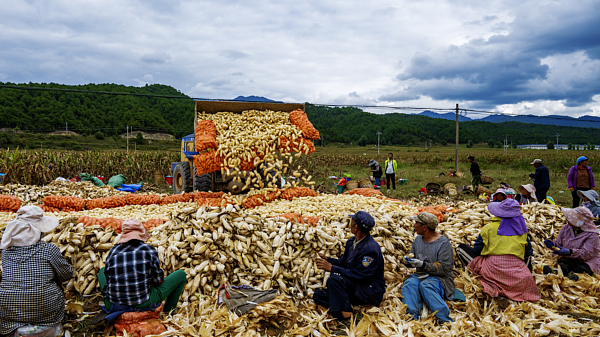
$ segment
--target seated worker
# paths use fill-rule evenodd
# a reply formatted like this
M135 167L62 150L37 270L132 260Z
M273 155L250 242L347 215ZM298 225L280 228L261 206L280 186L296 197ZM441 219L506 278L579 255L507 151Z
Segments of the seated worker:
M507 199L507 196L505 190L501 188L498 188L494 194L492 194L492 202L501 202Z
M329 309L332 316L338 320L343 326L350 327L350 319L353 313L352 305L368 305L379 306L385 292L384 267L384 259L379 245L369 233L376 223L370 214L362 210L351 216L350 229L355 236L347 240L343 256L339 259L328 257L320 253L315 256L316 264L319 269L332 272L327 281L327 288L316 290L312 298L316 304Z
M176 308L177 303L186 283L186 273L182 270L174 271L165 278L164 273L160 266L158 254L155 248L145 243L150 237L147 231L139 220L131 219L123 221L121 239L110 251L106 259L105 267L100 269L98 276L99 285L104 298L105 310L110 312L114 304L121 311L133 311L133 308L142 309L160 305L166 299L163 311L168 313ZM121 310L125 306L126 310Z
M562 271L563 275L574 281L579 280L578 273L585 273L589 275L597 274L600 275L600 239L598 233L598 229L594 223L592 214L590 210L584 207L578 207L574 209L566 208L561 208L569 224L562 227L555 242L547 239L543 241L547 248L554 247L558 249L552 252L560 257L557 262ZM544 274L548 274L554 271L548 266L544 266L543 270Z
M0 245L2 265L2 279L0 283L0 334L5 335L29 324L37 326L42 330L46 327L58 326L63 319L65 306L65 298L60 284L73 277L73 269L66 261L56 245L41 240L43 233L50 232L59 225L57 218L45 216L43 210L36 206L24 206L19 209L14 220L8 222L4 231Z
M488 210L493 216L490 222L482 228L473 248L463 244L457 248L457 255L463 263L467 263L471 272L477 276L486 293L492 297L505 296L514 301L536 301L541 298L531 271L531 258L533 251L530 241L527 235L528 229L520 210L520 204L511 198L499 203L488 203Z
M589 209L594 217L598 216L600 213L600 204L599 197L598 193L594 190L590 190L584 191L578 190L577 193L579 197L583 200L582 206L583 206Z
M520 194L515 197L515 200L519 202L521 204L527 204L535 202L544 202L542 201L538 201L536 195L536 190L534 186L530 184L526 184L528 185L520 185L518 188Z
M373 159L372 158L369 162L370 170L372 173L375 180L375 186L380 186L380 180L382 176L383 172L378 162Z
M423 308L423 301L431 313L437 311L435 315L441 323L454 321L449 317L450 311L444 300L453 300L455 287L453 271L454 257L451 244L447 237L435 231L438 224L437 218L432 214L427 212L423 212L415 216L410 216L415 222L414 227L417 234L410 251L416 258L404 257L403 263L409 267L416 268L416 273L412 274L405 280L401 290L402 300L407 306L407 311L417 321Z

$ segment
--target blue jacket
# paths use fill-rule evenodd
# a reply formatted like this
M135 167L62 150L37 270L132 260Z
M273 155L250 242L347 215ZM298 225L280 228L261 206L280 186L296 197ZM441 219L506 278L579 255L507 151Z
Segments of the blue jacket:
M534 179L534 187L537 189L546 189L550 188L550 186L549 169L542 165L537 168L535 173L531 173L529 176Z
M356 249L352 246L357 237L352 237L347 241L344 254L341 259L327 258L327 261L332 264L331 273L337 273L348 278L357 284L355 294L356 297L371 305L377 306L381 303L385 291L384 268L384 259L379 244L374 240L372 236L368 235L357 244Z

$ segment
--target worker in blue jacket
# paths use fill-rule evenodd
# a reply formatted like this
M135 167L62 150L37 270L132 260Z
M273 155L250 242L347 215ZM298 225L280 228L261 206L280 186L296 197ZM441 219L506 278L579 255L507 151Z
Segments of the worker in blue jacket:
M530 173L529 176L530 178L534 179L534 184L536 197L538 202L542 203L546 200L547 192L551 186L550 184L549 169L543 165L541 159L536 159L531 163L536 169L535 173Z
M350 319L353 313L351 305L370 305L377 306L381 303L385 291L384 268L384 259L379 245L373 238L370 233L375 224L373 217L368 213L360 211L351 216L350 229L355 236L346 241L345 251L341 259L327 257L320 253L315 256L316 264L319 269L332 272L327 280L327 288L316 290L313 297L315 303L329 309L332 316L342 324L349 327Z

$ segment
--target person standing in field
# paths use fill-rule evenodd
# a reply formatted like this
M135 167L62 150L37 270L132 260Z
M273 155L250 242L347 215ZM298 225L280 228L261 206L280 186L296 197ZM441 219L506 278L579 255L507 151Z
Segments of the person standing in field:
M578 191L587 191L595 188L595 182L591 167L587 166L588 162L588 157L582 156L577 159L575 166L571 167L568 174L568 187L572 194L573 200L573 204L572 208L577 208L579 205L581 200L577 192Z
M370 170L372 173L375 180L375 185L378 186L380 185L380 180L383 174L382 169L379 164L378 162L373 159L372 158L369 162Z
M397 169L397 164L396 160L393 159L393 155L394 154L390 153L388 155L388 159L386 159L384 167L385 167L386 179L387 191L388 189L388 192L391 185L394 191L395 189L395 177Z
M538 202L542 203L546 200L547 192L550 187L550 183L549 172L548 168L543 165L541 159L536 159L531 163L536 169L535 173L530 173L529 177L534 179L534 184L536 197Z
M481 182L481 171L477 162L474 161L474 156L469 156L468 159L469 163L471 163L470 171L472 175L472 179L471 184L472 184L473 192L477 192L477 188Z

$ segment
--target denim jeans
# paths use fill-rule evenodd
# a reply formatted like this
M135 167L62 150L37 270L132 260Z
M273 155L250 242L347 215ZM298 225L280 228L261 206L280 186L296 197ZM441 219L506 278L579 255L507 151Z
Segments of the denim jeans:
M441 283L437 277L428 277L422 281L415 275L413 273L404 283L401 292L403 299L403 303L407 305L407 311L415 320L419 319L420 314L423 308L423 301L431 312L438 311L435 315L441 323L448 322L452 322L452 320L449 316L450 311L444 300L444 290Z
M380 186L380 181L381 177L376 177L374 178L375 180L375 184L376 186Z

